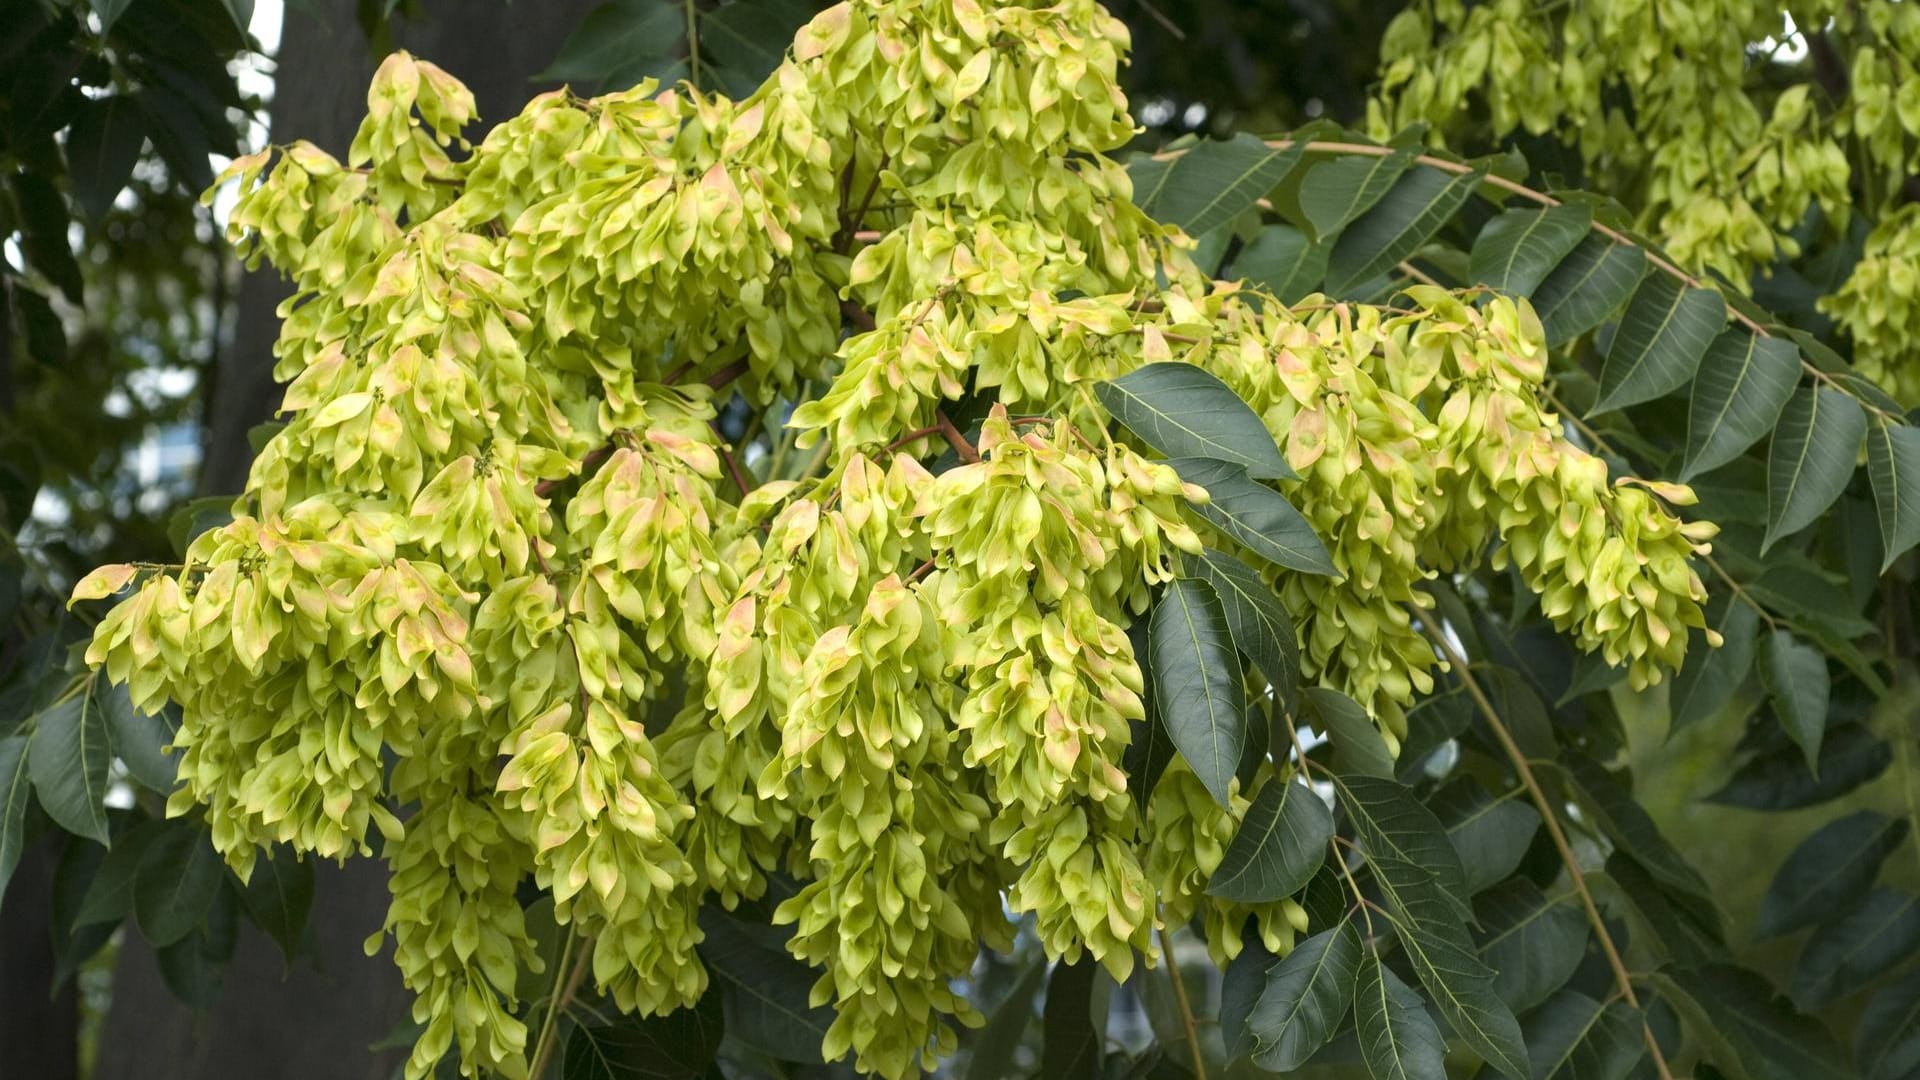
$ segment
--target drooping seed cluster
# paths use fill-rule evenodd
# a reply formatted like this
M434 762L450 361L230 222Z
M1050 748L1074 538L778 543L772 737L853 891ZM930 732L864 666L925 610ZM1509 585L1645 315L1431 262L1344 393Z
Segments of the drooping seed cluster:
M397 55L376 76L367 123L344 165L304 145L238 162L234 237L296 282L277 352L290 420L259 456L233 522L198 537L181 567L149 574L101 623L89 653L147 709L180 703L181 784L169 812L205 814L218 849L243 876L269 841L328 858L378 852L391 866L390 934L423 1031L406 1071L421 1078L452 1048L469 1075L526 1076L529 1034L519 975L540 965L519 899L530 881L583 946L593 985L631 1012L669 1012L706 992L698 911L782 894L773 917L837 1014L823 1050L888 1078L931 1067L979 1017L953 988L986 946L1010 942L1008 911L1031 916L1050 957L1092 956L1118 977L1156 959L1155 930L1200 916L1216 956L1232 955L1250 918L1275 952L1306 927L1293 900L1246 907L1203 894L1247 802L1220 807L1177 761L1142 808L1121 765L1148 688L1127 632L1188 555L1233 544L1189 509L1208 497L1112 424L1090 386L1152 362L1200 364L1244 396L1302 475L1284 488L1328 540L1340 577L1268 572L1298 619L1308 677L1353 692L1395 733L1435 663L1413 628L1429 575L1510 558L1560 626L1648 682L1679 660L1702 593L1685 560L1705 536L1565 442L1537 398L1545 351L1525 305L1415 289L1402 309L1311 303L1299 310L1200 276L1173 237L1134 209L1113 152L1132 131L1114 76L1126 31L1091 0L1037 8L928 0L858 0L815 18L767 84L741 103L689 89L539 98L458 160L449 157L472 103L445 72ZM796 480L738 482L715 424L718 394L799 404L790 421L819 464ZM980 406L976 438L936 434L969 397ZM102 596L133 576L110 568L77 591Z

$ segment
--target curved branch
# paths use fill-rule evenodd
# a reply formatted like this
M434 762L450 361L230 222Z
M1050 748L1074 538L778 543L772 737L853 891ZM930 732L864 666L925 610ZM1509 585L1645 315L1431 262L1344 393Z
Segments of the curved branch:
M1469 663L1432 623L1422 620L1422 627L1441 654L1454 669L1478 707L1516 771L1542 818L1612 972L1620 995L1632 1008L1641 1008L1630 975L1598 909L1557 815L1534 774L1527 758L1499 716L1491 701L1471 674ZM1659 1076L1664 1080L1672 1080L1671 1072L1649 1024L1643 1019L1643 1035Z

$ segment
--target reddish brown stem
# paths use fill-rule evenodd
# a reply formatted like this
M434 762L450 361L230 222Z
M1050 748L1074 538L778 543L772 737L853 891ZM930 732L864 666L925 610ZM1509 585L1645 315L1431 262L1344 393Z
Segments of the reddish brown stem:
M962 461L975 464L981 460L978 452L957 428L942 409L936 413L937 428L956 452Z

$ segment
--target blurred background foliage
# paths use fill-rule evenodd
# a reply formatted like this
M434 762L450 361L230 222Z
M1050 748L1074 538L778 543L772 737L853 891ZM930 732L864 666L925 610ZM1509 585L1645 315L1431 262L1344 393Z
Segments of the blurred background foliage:
M268 419L277 395L267 375L282 285L237 267L220 238L222 203L198 200L218 166L283 130L343 152L376 56L403 45L455 72L476 90L484 122L504 120L532 93L566 80L584 88L706 69L713 86L751 86L772 63L768 50L815 8L802 0L699 1L700 55L691 58L681 4L411 0L0 0L0 738L73 678L68 647L86 632L60 601L81 571L102 561L166 560L245 477L248 430ZM13 872L0 916L0 1035L10 1076L261 1076L241 1063L272 1054L277 1076L386 1076L394 1052L359 1054L402 1018L404 998L388 961L360 956L359 942L385 906L378 878L321 868L316 920L281 949L251 928L191 972L156 958L133 930L71 932L73 876L94 873L104 852L29 805L18 835L0 836L0 884ZM1127 83L1145 150L1197 135L1276 134L1319 119L1362 128L1382 75L1382 36L1409 4L1391 0L1114 0L1135 41ZM1613 691L1639 800L1709 880L1740 944L1784 854L1821 826L1862 808L1909 815L1915 806L1910 682L1864 720L1891 735L1903 764L1838 797L1773 814L1710 801L1749 760L1748 700L1672 734L1663 695ZM1743 289L1847 356L1850 345L1819 309L1860 259L1872 215L1911 205L1913 183L1887 185L1862 171L1852 196L1867 212L1839 227L1815 204L1785 230L1805 242L1792 261L1756 267ZM1446 114L1447 145L1470 154L1524 148L1542 188L1589 179L1571 128L1505 124L1477 98ZM1799 85L1845 94L1821 31L1792 48L1787 24L1734 56L1762 110ZM160 800L116 764L111 826L116 835L158 815ZM1788 982L1794 949L1780 941L1740 947L1739 959ZM987 972L984 998L1035 989L1009 964ZM1890 644L1911 640L1911 598L1886 606ZM1920 889L1920 859L1892 862L1887 883ZM1859 1002L1844 998L1825 1014L1844 1035ZM1838 519L1835 543L1872 522ZM1647 190L1621 186L1630 219ZM297 1036L283 1031L288 1008L306 1016Z

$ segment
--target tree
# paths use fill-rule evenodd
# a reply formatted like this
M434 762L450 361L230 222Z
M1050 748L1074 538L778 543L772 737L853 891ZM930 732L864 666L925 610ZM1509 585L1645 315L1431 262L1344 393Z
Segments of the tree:
M401 53L383 63L345 163L300 142L236 162L235 240L294 279L278 355L292 420L267 442L233 513L172 565L109 564L77 586L77 601L118 595L87 652L143 711L180 705L178 815L203 818L231 873L258 877L282 857L382 855L394 897L386 923L422 1025L407 1072L618 1075L622 1068L777 1073L826 1060L900 1077L962 1052L982 1075L1004 1074L1029 1023L1040 968L1018 976L988 1022L968 984L983 945L1045 956L1042 1074L1253 1068L1352 1063L1374 1075L1441 1076L1448 1053L1503 1075L1674 1073L1703 1060L1734 1075L1846 1075L1830 1036L1733 959L1711 892L1611 769L1628 731L1616 709L1672 690L1678 705L1740 699L1753 666L1777 717L1755 744L1765 795L1866 767L1837 760L1892 752L1848 714L1899 708L1900 636L1856 629L1876 572L1912 546L1906 422L1884 393L1737 296L1721 297L1594 201L1539 192L1512 155L1470 161L1318 126L1272 142L1245 136L1114 162L1132 130L1115 80L1126 32L1091 1L1037 9L871 0L815 16L766 82L738 98L692 86L544 96L468 150L473 98L441 68ZM1868 889L1907 825L1872 812L1843 819L1787 860L1762 930L1787 933ZM1884 890L1803 953L1798 1006L1866 988L1909 955L1901 893ZM1868 505L1890 528L1839 538L1857 584L1831 605L1812 526L1845 493L1869 425ZM1916 1041L1900 982L1874 1000L1851 1060L1866 1074L1899 1075ZM1670 476L1746 469L1781 408L1758 530ZM1103 1014L1115 983L1159 1007L1147 1054L1108 1053ZM1218 1028L1203 1028L1181 969L1205 956L1224 973ZM1667 395L1690 385L1689 425L1661 425ZM719 15L682 11L688 50ZM1565 403L1616 416L1604 436Z

